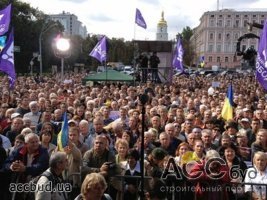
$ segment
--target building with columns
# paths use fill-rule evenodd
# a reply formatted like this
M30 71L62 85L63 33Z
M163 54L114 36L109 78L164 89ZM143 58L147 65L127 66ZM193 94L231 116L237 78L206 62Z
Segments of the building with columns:
M205 66L203 67L210 68L215 65L226 68L233 68L241 66L241 57L235 55L237 42L240 37L247 33L253 33L258 36L260 35L261 29L254 28L250 31L247 23L256 23L263 24L267 16L267 11L239 11L228 9L222 9L224 10L210 11L206 12L202 15L200 19L200 23L197 27L193 29L193 35L191 39L196 55L194 59L191 64L198 66L200 63L200 58L204 56ZM257 50L258 46L258 38L248 38L242 40L240 45L241 51L246 49L252 47Z
M166 20L164 18L164 13L162 10L161 17L161 18L157 25L157 29L156 38L157 41L168 41L168 30L167 30L168 28Z

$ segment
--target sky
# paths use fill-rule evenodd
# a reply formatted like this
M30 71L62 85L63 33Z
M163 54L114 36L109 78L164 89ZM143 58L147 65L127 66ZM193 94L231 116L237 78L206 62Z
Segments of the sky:
M164 17L168 25L169 40L174 39L176 34L182 32L183 28L187 26L191 28L198 26L200 22L199 20L204 12L217 10L217 0L19 0L30 4L32 8L37 8L47 14L58 14L64 11L76 15L83 25L85 25L89 34L103 34L110 38L123 38L128 41L133 39L140 40L155 40L157 28L157 24L161 18L162 11L164 11ZM262 10L267 11L267 7L266 0L219 0L219 9L233 9L243 11L255 11ZM147 25L147 29L143 29L135 24L135 13L137 7L140 10Z

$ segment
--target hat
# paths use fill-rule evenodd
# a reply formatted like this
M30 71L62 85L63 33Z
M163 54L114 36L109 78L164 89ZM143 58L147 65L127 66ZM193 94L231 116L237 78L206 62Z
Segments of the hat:
M164 158L167 154L167 152L163 149L159 147L154 149L153 150L151 153L151 155L155 158L153 159L159 160L163 160Z
M250 122L248 118L243 118L242 117L241 122Z
M10 116L11 120L19 116L21 116L20 113L15 113L11 114L11 118Z
M79 124L74 120L70 120L69 119L68 124L73 123L77 126Z

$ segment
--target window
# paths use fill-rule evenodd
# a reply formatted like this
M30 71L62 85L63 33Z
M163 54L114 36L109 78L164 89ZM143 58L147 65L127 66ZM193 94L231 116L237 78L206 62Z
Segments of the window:
M260 24L261 22L262 26L264 24L264 20L261 20Z
M249 17L247 16L249 15L244 15L245 18Z
M219 15L219 18L222 18L222 15Z
M210 33L209 39L212 40L213 40L214 36L213 37L213 33Z
M231 20L227 20L226 22L226 26L229 27L231 26Z
M229 18L231 18L231 15L226 16Z
M217 52L221 52L221 44L217 44L216 52L217 50Z
M231 52L231 47L230 43L226 43L224 46L225 50L225 52Z
M242 45L242 51L245 51L246 49L246 45Z
M209 56L208 59L209 62L212 62L212 56Z
M226 63L230 61L228 59L230 58L226 57L225 56L225 61Z
M222 34L220 33L218 33L218 40L221 40L222 38Z
M265 18L265 16L263 15L260 16L263 18Z
M214 19L210 20L210 27L214 27L214 20L212 20Z
M226 36L226 40L230 40L230 33L227 33Z
M253 18L256 18L256 15L253 15Z
M236 18L239 18L239 15L236 15Z
M239 36L237 32L235 35L235 40L237 40Z
M213 45L211 44L209 44L208 48L208 52L213 52Z
M217 26L220 27L222 27L222 20L218 20Z
M209 16L212 18L214 18L214 15Z
M235 23L234 27L237 27L235 28L239 27L239 20L236 20Z
M217 62L220 62L220 57L217 57Z
M247 27L248 20L247 22L247 20L244 20L243 27Z

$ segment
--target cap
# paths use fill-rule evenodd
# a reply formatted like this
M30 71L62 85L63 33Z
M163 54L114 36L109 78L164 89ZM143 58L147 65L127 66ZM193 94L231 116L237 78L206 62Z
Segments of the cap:
M11 114L11 118L10 116L11 120L19 116L21 116L20 113L15 113Z
M242 117L241 122L250 122L248 118L243 118Z

